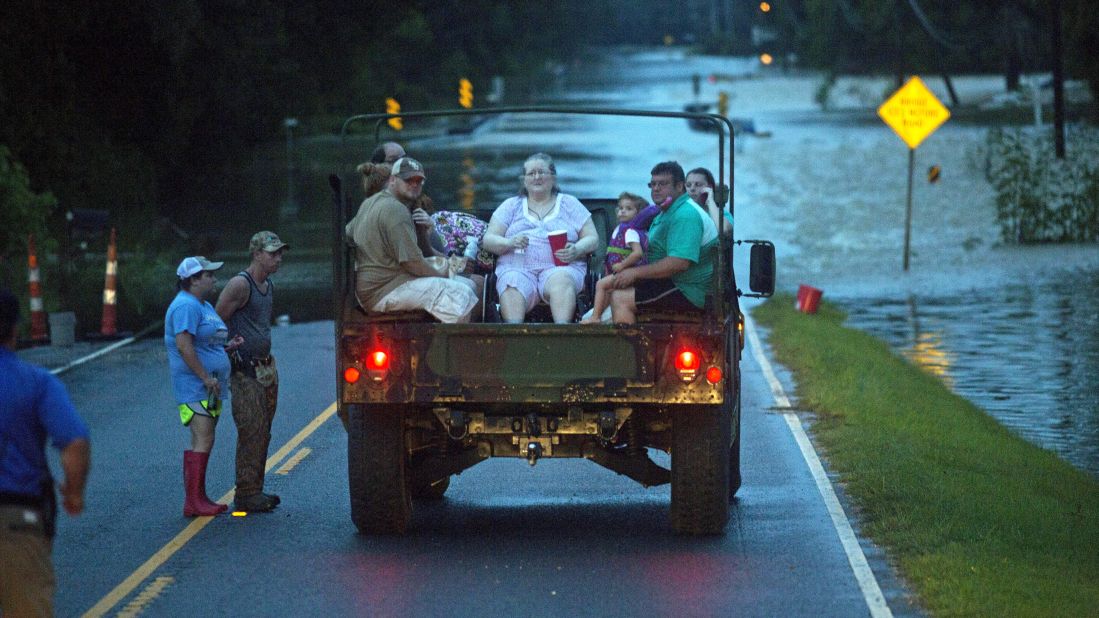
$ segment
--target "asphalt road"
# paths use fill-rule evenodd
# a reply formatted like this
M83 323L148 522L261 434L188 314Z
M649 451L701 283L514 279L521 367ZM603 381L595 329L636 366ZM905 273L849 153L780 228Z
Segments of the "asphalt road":
M372 538L359 535L349 518L345 432L330 408L334 398L332 322L318 322L276 328L273 341L281 376L279 411L275 419L267 486L284 500L274 513L192 519L182 517L182 451L189 446L189 433L178 424L167 379L166 357L161 339L139 341L61 374L93 432L93 467L84 515L61 518L54 554L58 578L57 615L347 615L653 615L848 616L917 614L879 551L856 539L870 561L861 585L823 496L781 410L753 352L744 353L743 486L734 505L725 537L688 539L671 534L668 523L669 486L648 489L584 460L544 460L532 469L521 459L492 459L455 477L444 501L416 504L412 532L404 537ZM208 475L208 493L216 501L232 489L235 429L228 415L220 424ZM866 600L867 578L883 590L888 607Z

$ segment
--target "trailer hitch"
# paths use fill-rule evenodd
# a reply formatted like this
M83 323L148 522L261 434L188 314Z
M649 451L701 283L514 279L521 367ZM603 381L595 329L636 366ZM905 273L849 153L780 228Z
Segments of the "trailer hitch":
M533 467L541 456L543 451L543 448L540 442L536 441L530 441L527 446L527 459L529 464Z

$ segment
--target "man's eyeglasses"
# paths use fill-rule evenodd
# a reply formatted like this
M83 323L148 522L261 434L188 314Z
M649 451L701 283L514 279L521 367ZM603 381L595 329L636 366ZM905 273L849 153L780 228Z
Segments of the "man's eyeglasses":
M418 176L414 176L407 179L400 178L406 183L413 186L419 186L424 184L425 178Z
M663 188L669 186L673 184L671 180L660 180L654 181L649 182L647 186L651 189L654 188Z
M531 171L525 172L523 176L527 178L535 178L552 176L555 174L551 171L545 170L533 170Z

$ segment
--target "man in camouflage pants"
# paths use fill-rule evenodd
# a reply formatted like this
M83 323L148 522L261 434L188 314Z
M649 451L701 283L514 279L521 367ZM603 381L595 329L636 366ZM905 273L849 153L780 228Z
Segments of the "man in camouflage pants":
M237 351L231 354L232 368L230 379L232 416L238 431L236 458L236 488L234 510L250 512L268 512L281 502L277 495L263 493L265 466L278 395L278 377L275 360L271 353L271 338L270 331L273 302L273 282L269 277L278 270L287 247L274 232L263 231L255 234L250 241L251 262L248 267L229 280L219 296L216 311L229 328L230 338L240 335L245 340Z

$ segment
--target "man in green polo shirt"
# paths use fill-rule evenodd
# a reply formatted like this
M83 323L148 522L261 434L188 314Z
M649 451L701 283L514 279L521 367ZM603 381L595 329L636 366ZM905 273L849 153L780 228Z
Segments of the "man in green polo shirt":
M706 295L710 288L713 272L713 253L717 245L718 232L707 212L689 198L685 189L685 176L682 168L675 160L657 164L651 171L650 189L653 201L662 210L654 219L648 233L647 264L626 269L614 275L610 299L613 323L635 323L637 311L655 310L676 312L696 311L704 307Z

